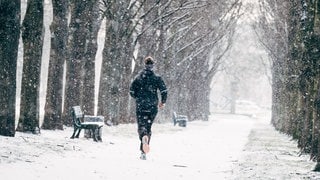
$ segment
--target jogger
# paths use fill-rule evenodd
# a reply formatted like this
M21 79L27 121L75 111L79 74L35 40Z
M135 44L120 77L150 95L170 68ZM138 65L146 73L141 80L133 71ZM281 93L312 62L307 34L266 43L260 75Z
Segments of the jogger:
M140 149L142 154L140 159L146 159L146 155L149 151L149 145L151 137L152 131L151 133L151 128L158 111L158 107L163 108L165 104L167 97L167 91L166 86L164 82L160 76L156 75L153 71L154 61L152 57L145 57L145 69L135 78L131 84L130 89L130 94L136 101L136 112L139 138L141 142L140 145ZM158 89L161 95L161 99L160 104L158 98Z

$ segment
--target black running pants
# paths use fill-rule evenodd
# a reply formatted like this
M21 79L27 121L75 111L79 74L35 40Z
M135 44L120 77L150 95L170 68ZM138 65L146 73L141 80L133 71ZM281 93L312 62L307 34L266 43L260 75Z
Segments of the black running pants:
M149 144L152 132L151 133L151 128L155 118L157 114L157 111L153 111L155 112L137 112L137 117L138 131L140 142L141 140L140 147L141 152L142 150L142 137L146 135L147 135L149 140L148 143Z

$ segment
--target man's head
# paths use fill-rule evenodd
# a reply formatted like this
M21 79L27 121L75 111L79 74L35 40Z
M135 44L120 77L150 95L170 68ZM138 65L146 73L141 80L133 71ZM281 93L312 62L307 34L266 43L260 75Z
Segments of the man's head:
M145 65L146 69L151 70L152 70L155 62L153 58L151 56L147 56L144 60Z
M151 56L147 56L144 60L144 61L146 65L149 64L154 64L155 63L153 58Z

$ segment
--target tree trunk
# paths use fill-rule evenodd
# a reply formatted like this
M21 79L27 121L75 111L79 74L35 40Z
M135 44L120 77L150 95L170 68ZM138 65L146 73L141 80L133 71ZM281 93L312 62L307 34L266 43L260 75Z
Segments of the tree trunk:
M124 47L126 47L124 50L122 65L122 73L120 74L124 74L121 79L120 97L119 104L120 109L119 114L119 122L122 123L128 123L133 121L130 118L130 111L129 106L130 108L129 92L130 84L132 69L133 50L132 41L133 41L132 37L127 37L125 44L124 42Z
M85 74L83 77L83 110L85 114L88 114L93 115L94 113L94 109L95 79L95 64L96 54L98 47L97 41L99 29L101 25L102 19L101 15L100 14L99 4L99 0L92 0L87 3L86 8L86 28L88 32L87 37L87 45L85 53L84 66L83 65Z
M73 106L82 106L82 97L83 97L81 93L83 88L82 79L81 80L82 74L82 63L86 42L85 26L85 22L83 18L85 17L85 1L73 1L71 4L71 19L69 27L70 31L68 32L70 33L68 41L68 56L66 62L67 67L66 68L66 76L65 91L64 108L63 112L64 122L65 125L71 125L72 120L70 115L70 111Z
M72 106L80 105L82 108L85 114L94 114L94 100L95 66L95 57L97 49L97 36L102 19L100 18L98 9L99 1L95 0L96 1L74 1L72 5L71 21L70 25L69 56L67 62L67 73L65 95L64 116L65 124L70 125L71 121L70 110Z
M9 1L0 1L0 40L0 68L1 66L0 75L0 114L0 135L7 136L15 136L15 120L16 86L16 79L17 59L18 49L20 30L20 0L13 0Z
M319 44L320 42L320 2L316 0L313 6L315 12L314 15L314 25L313 23L314 31L314 36L313 36L311 45ZM320 88L320 69L318 68L316 68L317 72L317 89L317 93L315 101L315 119L318 130L318 136L320 133ZM320 65L319 58L320 60L319 48L318 46L318 52L314 51L313 52L315 53L312 53L313 57L316 62L315 63L315 67L319 67ZM318 153L316 158L318 165L320 161L320 143L318 138L318 144L317 151ZM320 168L317 170L320 171Z
M99 92L98 113L104 115L106 121L110 121L116 124L129 121L129 87L131 71L131 67L133 56L133 39L131 31L133 30L132 24L131 9L128 9L130 2L114 2L109 4L109 9L107 9L106 18L107 16L106 25L106 33L101 74Z
M47 92L46 99L44 120L42 126L43 129L63 129L62 108L62 104L63 78L63 68L67 53L66 49L67 49L68 28L67 24L68 4L67 0L52 0L53 10L53 21L50 27L51 33L51 47L49 69L48 75Z
M316 124L318 127L318 133L319 135L320 116L320 74L318 74L318 78L317 83L318 84L317 89L317 93L315 101L315 121L317 122ZM317 151L318 153L315 159L316 159L319 169L317 170L320 171L320 163L319 165L320 159L320 154L319 156L320 148L320 143L318 138Z
M120 86L119 88L120 78L120 67L121 69L119 55L120 48L117 46L119 42L117 37L117 33L112 24L111 25L112 20L107 19L105 43L103 53L103 58L100 81L98 109L98 113L104 116L106 121L110 121L118 125L119 101L120 96L119 92Z
M43 33L44 32L43 23L43 0L29 0L28 2L26 14L23 22L22 29L23 27L22 36L24 47L24 54L23 71L21 91L21 97L20 116L17 130L25 132L39 133L39 94L41 61L42 57Z

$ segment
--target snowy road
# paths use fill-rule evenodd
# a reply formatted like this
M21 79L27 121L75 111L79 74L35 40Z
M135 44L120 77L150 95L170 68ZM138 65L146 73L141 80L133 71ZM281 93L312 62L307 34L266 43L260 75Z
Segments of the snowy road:
M64 131L42 131L41 136L19 133L13 138L4 137L0 136L0 178L8 180L38 180L42 179L51 180L87 179L96 180L123 180L127 179L152 180L189 180L199 179L203 180L222 179L319 179L319 174L310 171L316 163L308 161L308 156L299 156L296 143L286 136L275 131L268 122L243 116L221 114L213 116L211 120L207 122L200 121L190 122L186 128L178 127L171 124L154 124L151 142L151 150L146 161L139 159L138 141L135 124L121 125L114 127L105 127L103 134L104 141L100 143L95 143L91 140L83 138L73 140L69 138L72 133L72 129L68 128Z

